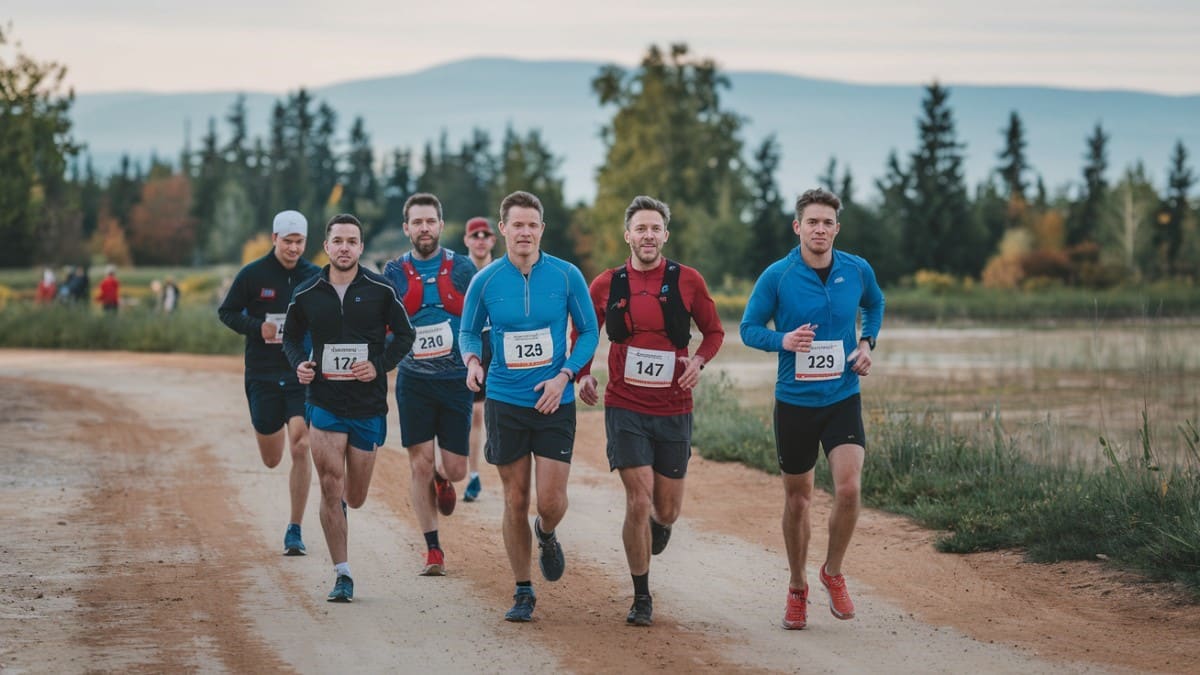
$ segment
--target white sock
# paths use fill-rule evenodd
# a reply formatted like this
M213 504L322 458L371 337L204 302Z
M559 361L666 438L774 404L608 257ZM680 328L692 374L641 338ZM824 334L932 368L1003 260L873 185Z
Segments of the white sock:
M479 477L479 472L475 471L471 472L470 471L469 479L473 480Z
M341 575L352 577L349 566L348 562L342 562L334 565L336 574L340 576Z

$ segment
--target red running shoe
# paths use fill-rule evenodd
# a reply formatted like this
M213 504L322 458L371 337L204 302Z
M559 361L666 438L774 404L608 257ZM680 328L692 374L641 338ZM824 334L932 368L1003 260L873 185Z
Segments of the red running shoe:
M435 473L434 484L435 499L438 510L442 515L447 516L452 514L456 505L456 491L454 485L449 481L441 477L439 474Z
M844 575L840 574L833 576L827 575L824 563L819 571L819 577L829 596L831 613L838 619L847 620L854 618L855 614L855 607L849 596Z
M438 548L428 549L426 565L419 574L421 576L445 576L444 554L442 550Z
M785 615L782 621L782 628L789 630L799 630L805 628L807 617L807 600L808 588L801 590L789 588L786 605Z

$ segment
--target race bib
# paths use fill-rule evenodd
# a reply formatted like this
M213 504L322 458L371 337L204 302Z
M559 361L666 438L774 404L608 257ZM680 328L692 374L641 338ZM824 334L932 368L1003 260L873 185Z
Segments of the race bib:
M326 380L352 380L356 379L350 369L358 362L368 360L368 344L326 344L324 347L322 363L322 372Z
M676 354L672 351L645 349L629 347L626 353L624 376L625 381L632 385L649 388L669 388L672 384L676 359Z
M412 349L414 359L422 360L440 357L451 353L453 345L453 334L450 321L449 320L433 325L416 327L416 337Z
M504 359L506 366L510 369L527 369L540 367L551 363L553 355L553 343L549 327L537 330L512 332L506 332L503 339Z
M264 341L269 344L278 344L282 343L284 325L286 318L286 313L267 313L264 318L264 322L276 325L276 334L274 339Z
M839 340L814 341L809 352L795 352L795 379L803 381L816 381L835 380L841 377L845 367L845 355L843 343Z

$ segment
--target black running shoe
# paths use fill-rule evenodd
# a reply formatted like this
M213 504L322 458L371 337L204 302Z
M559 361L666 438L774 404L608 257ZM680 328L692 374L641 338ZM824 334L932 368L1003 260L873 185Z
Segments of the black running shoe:
M649 595L640 595L635 595L633 603L627 617L627 623L636 626L649 626L653 624L652 613L652 597Z
M563 552L555 534L551 533L543 538L545 534L540 527L540 516L534 522L535 535L540 549L539 566L544 578L548 581L556 581L562 577L565 569L565 560Z
M658 555L667 547L671 534L671 527L669 526L660 524L650 517L651 543L651 551L652 555Z

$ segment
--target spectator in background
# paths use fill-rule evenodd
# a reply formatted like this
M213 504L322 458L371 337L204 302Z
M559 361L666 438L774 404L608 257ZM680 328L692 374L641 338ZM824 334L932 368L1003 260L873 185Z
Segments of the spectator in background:
M106 269L106 274L104 278L100 283L97 298L105 312L116 312L119 306L119 283L115 274L116 271L114 265L108 265Z
M87 273L82 266L76 266L65 284L68 293L65 299L70 302L75 303L86 303L90 293L90 281Z
M55 274L51 268L47 267L43 269L42 277L36 288L35 297L35 301L39 304L47 304L52 302L55 298L57 287Z
M168 276L163 284L161 309L166 313L173 313L178 306L180 298L180 290L173 277L174 276Z

